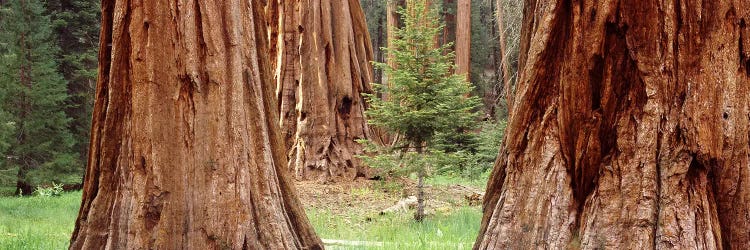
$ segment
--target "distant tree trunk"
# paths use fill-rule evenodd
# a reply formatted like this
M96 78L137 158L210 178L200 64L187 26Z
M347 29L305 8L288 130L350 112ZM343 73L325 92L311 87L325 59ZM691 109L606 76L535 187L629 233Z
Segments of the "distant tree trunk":
M387 46L385 43L388 38L384 39L386 36L385 18L383 16L379 16L377 23L379 24L377 30L376 39L374 39L375 43L373 47L374 58L376 62L385 62L384 51L380 48ZM383 77L384 73L382 69L374 70L374 82L379 84L383 84Z
M385 63L384 52L381 48L386 47L387 37L386 39L387 31L386 21L387 19L387 1L381 0L361 0L361 5L367 21L367 25L369 30L373 52L373 57L375 62ZM383 84L383 72L381 69L375 68L373 74L373 79L374 83Z
M373 79L371 62L373 58L371 43L364 14L359 1L353 0L323 1L319 0L299 1L284 1L278 5L283 9L278 11L283 44L278 44L277 92L279 96L281 117L280 121L288 150L289 168L301 180L318 180L324 182L342 180L351 180L359 176L367 176L367 170L355 155L362 152L362 147L354 140L370 138L370 130L364 117L365 102L360 93L371 92L370 84Z
M29 172L27 167L25 166L20 166L18 171L17 174L16 189L14 193L14 195L19 196L32 195L34 191L34 187L29 183L26 180L28 172Z
M511 91L510 66L507 59L508 55L504 20L503 16L504 12L503 4L503 0L496 0L496 11L495 9L496 16L495 20L496 20L498 31L499 45L499 58L501 74L502 78L502 89L501 96L504 96L506 99L506 103L510 105L512 95Z
M455 45L456 63L456 74L465 74L467 81L470 81L471 53L471 0L457 0L456 29L456 41Z
M750 24L750 1L627 1L617 2L528 0L526 4L521 49L520 74L504 146L489 181L481 229L475 249L569 248L594 249L749 249L750 242Z
M27 40L27 33L24 31L19 34L19 45L21 62L19 66L18 78L20 85L27 92L21 92L22 94L17 103L20 109L18 120L23 121L27 121L32 112L32 99L27 95L33 88L32 66L30 44ZM20 154L13 157L18 166L18 170L16 176L16 189L14 195L31 195L33 192L33 186L27 181L29 171L33 168L37 167L30 152L21 150ZM17 145L25 145L28 137L28 124L25 122L20 125ZM24 13L28 12L25 5L25 1L21 0L20 5Z
M283 142L278 131L276 101L269 62L262 1L188 1L145 1L143 6L121 1L103 1L98 83L96 95L89 162L84 182L83 201L71 242L71 249L321 249L322 245L307 220L286 172Z
M385 58L383 58L383 50L379 49L384 46L383 42L383 38L386 32L384 28L385 24L384 23L385 19L381 15L377 20L378 27L376 31L374 40L371 36L373 44L372 53L373 51L373 57L375 62L385 62ZM375 83L382 84L383 82L383 70L373 70L373 80Z
M442 45L451 42L455 42L456 28L456 12L452 11L443 11L442 14L445 24L443 31L442 37L439 39L438 44ZM442 0L442 7L445 9L449 9L453 7L457 7L455 0Z
M398 9L403 6L402 0L388 0L386 13L387 17L387 48L395 48L393 42L397 39L396 30L399 26L399 15L397 12ZM395 66L394 56L388 53L386 61L391 67Z
M400 25L398 10L403 7L405 3L404 0L387 0L386 11L386 48L394 48L395 46L393 43L397 38L396 30ZM372 129L374 138L376 142L386 145L392 145L398 141L397 135L390 135L383 130L376 127ZM385 56L385 61L391 68L395 68L395 60L394 56L386 51ZM382 83L388 86L392 86L392 82L389 80L389 76L384 73L382 79ZM381 98L385 100L389 98L387 93L382 93Z

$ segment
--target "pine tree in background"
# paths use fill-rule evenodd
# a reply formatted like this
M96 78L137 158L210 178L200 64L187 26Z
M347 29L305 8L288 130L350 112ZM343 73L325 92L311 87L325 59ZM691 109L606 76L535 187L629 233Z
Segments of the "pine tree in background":
M496 71L500 66L494 61L495 52L499 50L498 36L494 25L494 6L492 1L478 0L473 0L471 8L471 73L470 71L472 81L476 89L476 94L482 97L485 110L485 115L489 117L495 117L497 93L496 86L499 81L498 77L502 77Z
M10 114L0 108L0 168L2 163L4 160L7 151L11 146L10 142L13 137L15 130L15 125L11 118ZM3 179L4 174L0 172L0 184L5 183L8 181ZM0 88L0 100L4 100L3 95L5 91Z
M16 194L30 194L35 186L52 182L80 182L81 167L73 150L74 139L68 128L70 121L64 111L68 98L66 82L58 72L58 66L55 57L59 50L56 45L49 17L44 14L45 8L39 0L8 0L0 10L0 44L3 48L0 55L0 68L6 69L0 74L0 110L5 110L11 118L2 123L14 126L15 130L9 141L4 142L9 146L1 160L1 173L6 174L11 170L16 173Z
M57 57L59 63L58 70L68 83L68 95L70 96L65 109L66 114L72 119L69 127L75 141L73 148L79 154L81 162L85 162L87 157L90 134L91 116L96 79L97 59L100 24L100 2L96 0L51 0L46 3L47 12L52 20L53 30L56 35L60 50Z
M366 16L365 18L367 23L368 31L370 35L373 49L374 62L385 62L384 52L381 48L387 46L387 31L386 8L388 1L380 0L361 0L361 5ZM377 83L383 83L383 73L381 69L374 69L374 81Z
M390 172L400 172L404 174L416 174L418 178L418 205L415 219L419 221L424 218L424 179L439 166L443 159L451 158L450 154L437 148L436 135L448 133L452 134L461 133L460 128L467 128L477 121L478 113L474 111L479 105L479 98L466 96L473 88L464 75L452 75L454 54L446 53L452 44L436 46L436 36L443 28L436 8L428 8L425 0L407 1L407 8L400 10L404 27L396 30L397 39L393 41L393 47L386 50L394 60L394 65L379 63L375 64L384 70L390 80L390 84L374 84L375 88L390 97L386 101L374 95L366 95L371 108L366 112L372 124L402 137L400 144L390 148L380 148L368 142L368 150L376 155L371 157L365 156L361 157L371 166L383 168Z

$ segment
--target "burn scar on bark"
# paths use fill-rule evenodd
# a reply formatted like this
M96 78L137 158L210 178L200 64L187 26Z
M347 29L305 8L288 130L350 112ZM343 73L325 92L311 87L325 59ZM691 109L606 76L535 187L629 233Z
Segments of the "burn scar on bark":
M145 225L148 230L152 229L159 223L162 211L164 206L165 200L168 200L170 193L168 192L162 192L157 195L154 195L150 197L144 208L145 210Z

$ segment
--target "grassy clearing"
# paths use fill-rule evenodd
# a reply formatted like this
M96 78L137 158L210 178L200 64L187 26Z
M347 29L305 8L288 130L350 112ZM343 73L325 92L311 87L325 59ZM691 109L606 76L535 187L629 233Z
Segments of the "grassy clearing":
M429 185L442 186L459 185L463 185L472 187L484 190L487 184L488 179L491 171L486 171L476 178L468 178L460 176L452 175L435 175L430 177L426 179L426 184Z
M376 214L381 210L396 203L407 192L414 188L400 183L380 182L353 183L341 185L304 184L298 188L309 218L321 238L354 241L385 242L382 247L327 246L328 249L470 249L477 235L482 213L478 206L468 207L462 199L463 190L450 187L458 184L483 189L485 180L471 181L458 177L436 176L427 182L435 186L428 195L428 211L435 212L422 223L413 222L412 211L383 215ZM0 196L0 250L28 249L67 249L80 203L81 192L69 192L57 197L26 197ZM12 189L6 189L5 195L12 193Z
M8 187L0 185L0 197L12 196L14 193L16 189L14 185L13 187L7 186Z
M0 249L12 250L19 249L67 249L80 203L81 192L70 192L58 197L0 197Z
M422 223L416 222L412 219L412 213L401 213L385 215L367 216L356 215L342 216L332 216L329 211L319 210L309 210L307 214L316 231L321 238L330 239L358 241L385 242L383 247L369 247L373 249L471 249L477 235L481 218L481 211L476 207L464 207L457 210L443 214L434 215L427 218ZM368 249L368 247L350 247L328 247L332 249Z

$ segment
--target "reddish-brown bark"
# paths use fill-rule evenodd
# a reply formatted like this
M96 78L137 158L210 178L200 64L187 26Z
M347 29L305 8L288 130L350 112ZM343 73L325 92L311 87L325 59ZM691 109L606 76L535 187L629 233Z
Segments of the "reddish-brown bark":
M260 1L103 1L98 83L96 95L89 162L84 184L83 201L71 242L70 249L322 249L322 245L309 223L289 181L283 144L277 125L277 109L269 61L263 7Z
M456 74L465 74L467 81L470 80L471 54L471 0L457 0L456 29L456 41L455 45L456 65Z
M280 121L288 150L289 168L299 180L337 181L341 179L348 180L367 175L367 170L354 155L362 153L362 147L354 140L370 138L370 130L364 117L365 102L360 93L371 92L370 84L373 80L372 65L372 48L363 11L358 0L296 0L292 1L280 1L278 13L279 41L276 47L277 66L276 77L281 117Z
M484 216L475 249L537 248L628 249L750 249L750 45L750 2L680 0L659 2L636 0L585 1L527 0L523 26L519 77L504 144L488 184Z

